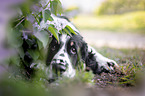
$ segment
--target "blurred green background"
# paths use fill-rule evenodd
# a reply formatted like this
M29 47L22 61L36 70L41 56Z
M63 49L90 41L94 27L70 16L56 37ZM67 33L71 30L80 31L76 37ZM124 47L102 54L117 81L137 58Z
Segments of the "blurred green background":
M73 23L80 29L99 30L104 30L116 32L130 32L141 33L145 34L145 0L83 0L76 0L70 1L72 0L66 1L68 0L62 0L62 4L64 4L64 9L66 9L65 13L69 16L73 16L76 17L72 19Z

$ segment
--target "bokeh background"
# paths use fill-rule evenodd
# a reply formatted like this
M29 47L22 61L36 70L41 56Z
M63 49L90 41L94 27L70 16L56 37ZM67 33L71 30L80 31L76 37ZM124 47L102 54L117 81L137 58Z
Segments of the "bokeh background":
M64 10L64 14L70 18L75 25L80 31L85 38L86 41L90 44L95 46L100 47L106 46L114 48L138 48L145 49L145 22L145 0L61 0Z

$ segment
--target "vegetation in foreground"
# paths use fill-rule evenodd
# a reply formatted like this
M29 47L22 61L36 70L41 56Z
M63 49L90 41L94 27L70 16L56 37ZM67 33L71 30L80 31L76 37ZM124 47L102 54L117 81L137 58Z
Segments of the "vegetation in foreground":
M114 88L120 90L120 87L125 92L129 92L134 88L138 87L141 88L143 77L142 73L143 73L144 66L145 62L145 50L133 49L134 50L126 49L119 49L121 50L116 49L112 49L104 47L105 48L97 48L98 51L105 56L110 58L116 60L121 67L123 72L124 72L124 75L116 74L103 73L99 75L94 76L91 72L86 72L82 71L77 74L76 77L71 79L67 78L61 78L52 84L48 83L47 79L44 77L43 70L38 70L37 75L32 79L27 79L22 75L20 74L19 67L17 66L11 66L10 70L11 69L13 69L3 76L3 78L0 78L0 94L3 96L10 96L8 95L15 96L34 96L32 95L39 96L51 96L53 95L58 96L56 95L63 96L70 96L76 94L80 96L84 96L84 94L89 94L87 95L93 94L97 96L101 96L95 92L101 92L102 87L105 91L107 87L112 93L114 89Z

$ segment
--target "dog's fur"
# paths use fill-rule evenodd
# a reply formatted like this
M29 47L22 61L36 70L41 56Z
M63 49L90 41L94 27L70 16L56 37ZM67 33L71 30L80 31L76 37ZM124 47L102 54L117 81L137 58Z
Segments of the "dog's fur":
M75 31L77 35L73 34L70 35L72 36L65 34L59 34L59 43L53 36L48 48L46 64L51 74L51 75L48 77L53 78L55 74L56 77L58 74L69 77L74 77L76 73L76 71L75 69L81 66L82 66L80 62L81 60L84 64L83 63L85 69L86 68L88 70L93 70L91 71L95 74L99 74L103 72L113 72L115 68L119 68L118 64L114 61L103 56L96 51L95 50L95 49L88 45L87 44L83 39L79 32L73 24L67 19L63 17L59 17L53 16L54 21L48 21L46 25L45 23L45 26L48 26L48 24L54 24L55 26L58 30L62 29L67 25L68 25ZM27 45L26 39L24 39L23 48L25 53L24 60L28 62L28 63L32 63L33 61L31 58L31 57L27 51L28 43ZM29 71L29 74L33 73L32 67L31 69L30 66L28 66L24 65L27 70L28 73ZM36 46L35 44L32 46ZM33 41L35 41L34 39Z

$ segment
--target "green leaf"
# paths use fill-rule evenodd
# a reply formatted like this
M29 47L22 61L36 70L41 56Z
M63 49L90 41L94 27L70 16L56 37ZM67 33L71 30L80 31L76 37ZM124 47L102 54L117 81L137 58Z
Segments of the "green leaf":
M53 27L52 26L51 24L48 28L48 29L53 35L57 40L59 43L59 38L57 29Z
M43 48L43 43L38 39L37 38L37 42L39 50Z
M21 9L23 16L28 16L26 15L30 14L31 10L30 12L30 7L29 2L25 2L25 3L21 5Z
M62 9L62 6L60 1L58 0L53 0L55 1L51 1L50 4L51 12L56 15L57 15L58 12L61 16Z
M12 47L17 48L22 46L23 42L22 37L22 33L17 30L13 30L9 32L11 33L7 34L9 35L8 40L9 43Z
M70 32L67 28L63 28L65 29L62 29L62 31L71 36L72 36Z
M46 20L53 21L53 17L52 19L50 10L46 9L47 10L44 10L43 14L43 18L45 23L48 21Z
M16 55L17 56L11 56L8 61L9 61L10 64L20 66L20 57Z
M20 57L23 59L24 59L24 48L23 50L22 45L19 49L18 47L18 52Z
M56 1L51 1L50 4L51 12L56 15L57 15L57 6L58 2Z
M60 34L62 34L62 30L59 30Z
M28 50L28 52L34 60L37 60L39 57L39 51L37 50Z
M39 39L37 40L40 40L42 42L44 49L47 45L49 40L49 35L46 31L42 30L39 32L39 31L35 34L33 35L37 36L35 37ZM40 49L41 47L41 45L37 45L39 46ZM40 44L40 43L39 42L39 44Z
M66 25L66 27L64 28L66 28L72 33L76 35L75 31L68 25Z
M54 21L54 20L50 15L48 19L50 21Z
M57 11L57 13L61 15L62 11L62 5L60 1L58 0Z
M24 27L28 29L28 30L32 30L33 26L31 22L27 20L25 20L24 23Z

